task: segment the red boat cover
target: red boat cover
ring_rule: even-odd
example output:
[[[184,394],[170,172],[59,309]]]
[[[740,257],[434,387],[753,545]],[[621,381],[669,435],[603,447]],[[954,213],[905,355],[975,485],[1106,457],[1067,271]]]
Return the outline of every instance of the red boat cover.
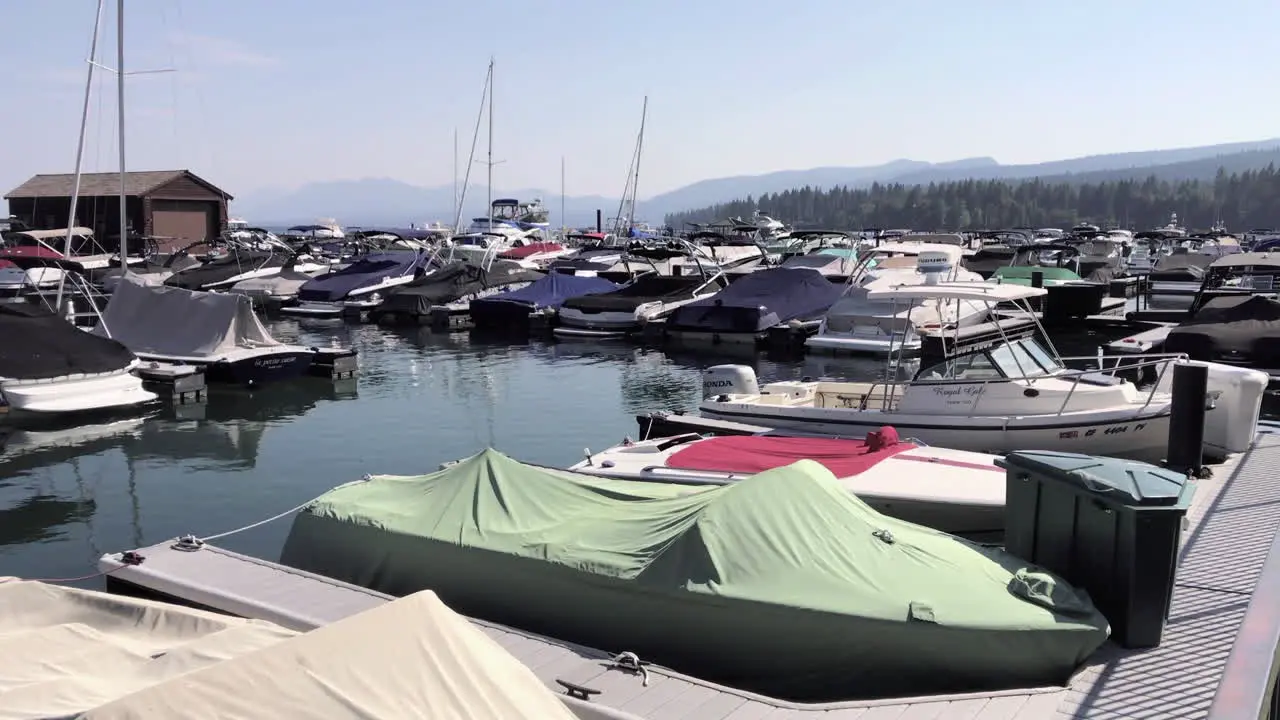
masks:
[[[34,257],[59,259],[64,257],[63,253],[57,251],[43,246],[16,246],[0,251],[0,258],[9,257]]]
[[[672,454],[667,461],[667,467],[679,469],[728,472],[752,474],[793,463],[801,459],[811,459],[823,465],[838,477],[851,477],[869,469],[885,459],[918,447],[910,442],[899,442],[894,428],[883,428],[878,435],[870,434],[867,440],[760,436],[734,436],[714,437],[693,443]]]
[[[529,245],[513,248],[502,253],[500,257],[506,259],[522,259],[538,253],[559,251],[563,250],[563,246],[557,243],[534,243]]]

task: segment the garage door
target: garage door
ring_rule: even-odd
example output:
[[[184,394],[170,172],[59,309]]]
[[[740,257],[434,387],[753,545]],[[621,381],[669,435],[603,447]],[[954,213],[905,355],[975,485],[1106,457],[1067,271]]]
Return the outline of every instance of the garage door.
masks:
[[[161,252],[167,252],[191,243],[207,239],[212,228],[217,226],[213,223],[212,210],[208,204],[195,202],[169,201],[158,201],[153,201],[152,216],[152,235],[156,237],[159,243]]]

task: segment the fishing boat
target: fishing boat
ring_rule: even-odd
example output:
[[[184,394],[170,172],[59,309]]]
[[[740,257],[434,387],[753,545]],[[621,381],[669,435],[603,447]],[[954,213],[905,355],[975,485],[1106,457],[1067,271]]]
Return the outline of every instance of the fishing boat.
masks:
[[[807,459],[722,486],[704,487],[603,478],[523,464],[491,449],[425,476],[378,476],[339,487],[320,497],[295,517],[280,558],[285,565],[393,595],[429,589],[464,615],[591,647],[623,648],[658,665],[723,681],[743,690],[800,702],[1062,684],[1108,636],[1108,623],[1084,594],[1062,580],[1001,551],[879,514],[856,497],[823,465]],[[1052,603],[1034,588],[1054,587]]]
[[[11,411],[46,415],[79,413],[130,408],[157,400],[157,396],[143,388],[141,380],[130,373],[140,364],[134,353],[119,341],[86,333],[40,304],[25,303],[0,303],[0,392],[0,407]],[[36,261],[54,263],[63,261],[26,258],[24,264]]]
[[[282,314],[326,318],[339,317],[345,313],[367,311],[377,307],[390,290],[407,284],[428,272],[434,256],[420,251],[392,251],[365,255],[344,268],[317,276],[302,285],[297,292],[298,304],[281,309]]]
[[[824,435],[862,434],[887,424],[930,445],[980,452],[1002,453],[1029,448],[1159,460],[1166,454],[1174,364],[1196,362],[1177,356],[1073,359],[1098,364],[1097,371],[1071,370],[1049,342],[1043,346],[1034,336],[1010,337],[1005,331],[1005,322],[1029,323],[1047,342],[1048,336],[1026,302],[1047,292],[1042,288],[984,283],[942,283],[935,285],[908,285],[871,291],[868,299],[906,303],[935,300],[968,301],[1011,307],[1009,318],[991,323],[998,339],[942,355],[942,360],[926,364],[908,381],[867,382],[787,381],[759,385],[751,367],[725,364],[704,371],[702,416]],[[1208,366],[1209,389],[1218,399],[1206,417],[1206,449],[1219,455],[1246,450],[1254,435],[1267,374],[1217,363],[1202,363]],[[1141,390],[1123,375],[1154,372],[1158,381]],[[888,377],[897,378],[903,367],[891,356]]]
[[[1005,474],[995,463],[996,456],[927,446],[899,438],[895,429],[886,426],[860,439],[773,436],[769,435],[705,437],[696,433],[639,441],[629,441],[589,456],[568,469],[577,472],[611,478],[692,485],[723,485],[736,482],[761,472],[809,458],[829,469],[846,489],[882,514],[958,535],[997,533],[1004,527]]]
[[[723,273],[716,273],[710,276],[704,274],[678,276],[651,274],[641,276],[614,291],[568,298],[560,307],[555,335],[567,337],[616,337],[637,331],[647,322],[666,317],[680,307],[711,296],[724,289],[729,284]]]
[[[294,378],[308,371],[316,355],[316,349],[279,342],[272,337],[253,311],[251,299],[242,295],[196,291],[166,286],[149,286],[125,276],[118,285],[100,323],[91,332],[100,337],[109,337],[124,345],[145,362],[195,366],[203,369],[207,380],[253,385]]]
[[[940,299],[918,304],[871,300],[869,294],[879,289],[904,285],[961,281],[981,281],[981,275],[960,266],[961,252],[958,247],[938,246],[937,249],[923,251],[913,258],[906,256],[904,260],[914,260],[914,267],[897,266],[898,258],[889,258],[873,268],[861,268],[853,273],[841,296],[825,314],[816,334],[806,339],[805,345],[809,350],[842,353],[877,355],[896,354],[915,355],[920,353],[922,345],[921,332],[968,327],[986,321],[990,313],[987,303]]]

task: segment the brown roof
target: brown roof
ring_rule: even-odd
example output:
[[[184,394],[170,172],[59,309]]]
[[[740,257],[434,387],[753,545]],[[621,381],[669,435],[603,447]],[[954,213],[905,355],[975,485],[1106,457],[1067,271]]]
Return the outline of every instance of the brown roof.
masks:
[[[159,187],[184,175],[229,200],[233,197],[187,170],[162,171],[125,172],[125,194],[131,196],[145,195]],[[74,184],[74,174],[40,174],[33,177],[5,195],[5,199],[22,198],[71,197]],[[105,196],[115,196],[119,194],[119,173],[85,173],[81,175],[79,195],[84,197]]]

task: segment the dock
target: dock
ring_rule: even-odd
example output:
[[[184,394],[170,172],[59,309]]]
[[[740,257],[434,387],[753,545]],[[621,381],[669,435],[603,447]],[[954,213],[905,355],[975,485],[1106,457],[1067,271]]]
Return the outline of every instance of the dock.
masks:
[[[611,648],[609,653],[560,642],[479,620],[473,621],[560,694],[586,689],[589,701],[575,700],[575,707],[591,706],[599,718],[738,720],[820,718],[827,720],[1037,720],[1045,718],[1210,718],[1217,720],[1270,717],[1280,630],[1280,486],[1280,427],[1263,426],[1251,450],[1212,467],[1210,478],[1199,480],[1183,538],[1175,591],[1161,646],[1134,652],[1107,642],[1065,687],[1043,687],[1011,691],[803,705],[754,695],[650,665],[639,671],[612,658],[627,648]],[[100,562],[111,590],[158,597],[245,617],[263,619],[297,630],[306,631],[391,600],[389,596],[208,545],[171,541],[136,550],[142,561],[130,565],[121,554],[105,555]]]

